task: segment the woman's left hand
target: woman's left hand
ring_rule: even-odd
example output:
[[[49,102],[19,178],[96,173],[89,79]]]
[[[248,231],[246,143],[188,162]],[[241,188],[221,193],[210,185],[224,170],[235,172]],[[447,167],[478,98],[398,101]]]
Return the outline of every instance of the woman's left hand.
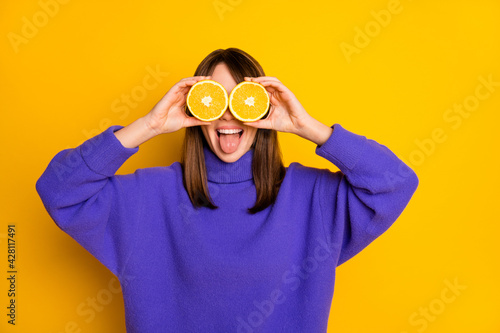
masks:
[[[268,92],[270,97],[270,109],[266,118],[253,122],[244,122],[245,125],[258,128],[273,129],[278,131],[299,134],[304,127],[312,117],[306,111],[292,92],[282,83],[276,77],[263,76],[259,77],[245,77],[245,81],[249,81],[262,84]]]

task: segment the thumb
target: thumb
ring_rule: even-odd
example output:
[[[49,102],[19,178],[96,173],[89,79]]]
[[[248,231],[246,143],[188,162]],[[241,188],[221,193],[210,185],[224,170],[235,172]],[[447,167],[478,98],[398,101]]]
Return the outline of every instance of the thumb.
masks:
[[[271,122],[267,119],[265,120],[259,120],[252,122],[243,122],[243,124],[248,125],[246,126],[252,127],[268,129],[272,129],[272,127]]]
[[[186,126],[184,127],[189,127],[201,125],[208,125],[212,122],[202,121],[194,117],[189,117],[186,121]]]

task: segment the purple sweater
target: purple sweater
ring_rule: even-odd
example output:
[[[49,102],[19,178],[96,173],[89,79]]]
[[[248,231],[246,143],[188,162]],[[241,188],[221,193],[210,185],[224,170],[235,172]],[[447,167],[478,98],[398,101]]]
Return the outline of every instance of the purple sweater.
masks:
[[[50,216],[61,229],[72,237],[119,278],[123,292],[127,332],[232,332],[239,333],[262,332],[326,332],[334,288],[336,267],[353,257],[389,228],[405,208],[417,187],[418,179],[414,172],[386,147],[364,136],[354,134],[335,123],[333,133],[323,145],[317,146],[315,152],[337,166],[338,172],[304,166],[296,162],[289,164],[275,204],[252,216],[245,211],[255,203],[256,193],[251,170],[252,149],[234,163],[224,163],[208,147],[204,148],[209,190],[214,202],[219,208],[213,211],[204,207],[194,210],[182,182],[181,164],[177,161],[168,166],[139,169],[132,174],[114,175],[120,166],[140,148],[124,148],[113,133],[123,126],[113,126],[75,148],[61,151],[52,160],[36,184],[36,188]]]

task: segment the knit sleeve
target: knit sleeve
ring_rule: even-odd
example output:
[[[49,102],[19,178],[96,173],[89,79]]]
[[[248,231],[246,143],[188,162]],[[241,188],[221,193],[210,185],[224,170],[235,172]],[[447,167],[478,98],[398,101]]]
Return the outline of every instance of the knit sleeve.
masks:
[[[89,139],[76,148],[63,150],[55,155],[48,165],[46,169],[36,183],[36,189],[47,211],[59,228],[68,234],[102,263],[113,273],[118,276],[130,253],[131,235],[140,211],[139,198],[133,195],[134,189],[138,190],[137,173],[126,175],[114,175],[119,168],[129,157],[137,152],[139,148],[125,148],[113,133],[124,126],[112,126],[103,132]]]
[[[337,266],[345,262],[361,251],[389,228],[393,224],[403,211],[416,190],[419,181],[414,171],[385,146],[365,137],[348,131],[338,124],[334,124],[332,134],[324,144],[316,147],[316,154],[325,158],[336,165],[341,171],[333,172],[323,168],[320,184],[320,200],[327,239],[331,241],[333,246],[340,250]]]

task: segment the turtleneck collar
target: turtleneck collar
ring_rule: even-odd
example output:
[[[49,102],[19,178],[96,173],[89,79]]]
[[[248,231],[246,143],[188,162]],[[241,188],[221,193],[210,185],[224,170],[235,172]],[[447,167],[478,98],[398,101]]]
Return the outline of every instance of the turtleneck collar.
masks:
[[[221,160],[205,143],[203,146],[205,159],[205,163],[207,171],[207,175],[208,181],[219,183],[235,183],[250,180],[253,178],[252,167],[253,154],[254,150],[253,148],[248,151],[236,161],[232,163],[228,163]]]

